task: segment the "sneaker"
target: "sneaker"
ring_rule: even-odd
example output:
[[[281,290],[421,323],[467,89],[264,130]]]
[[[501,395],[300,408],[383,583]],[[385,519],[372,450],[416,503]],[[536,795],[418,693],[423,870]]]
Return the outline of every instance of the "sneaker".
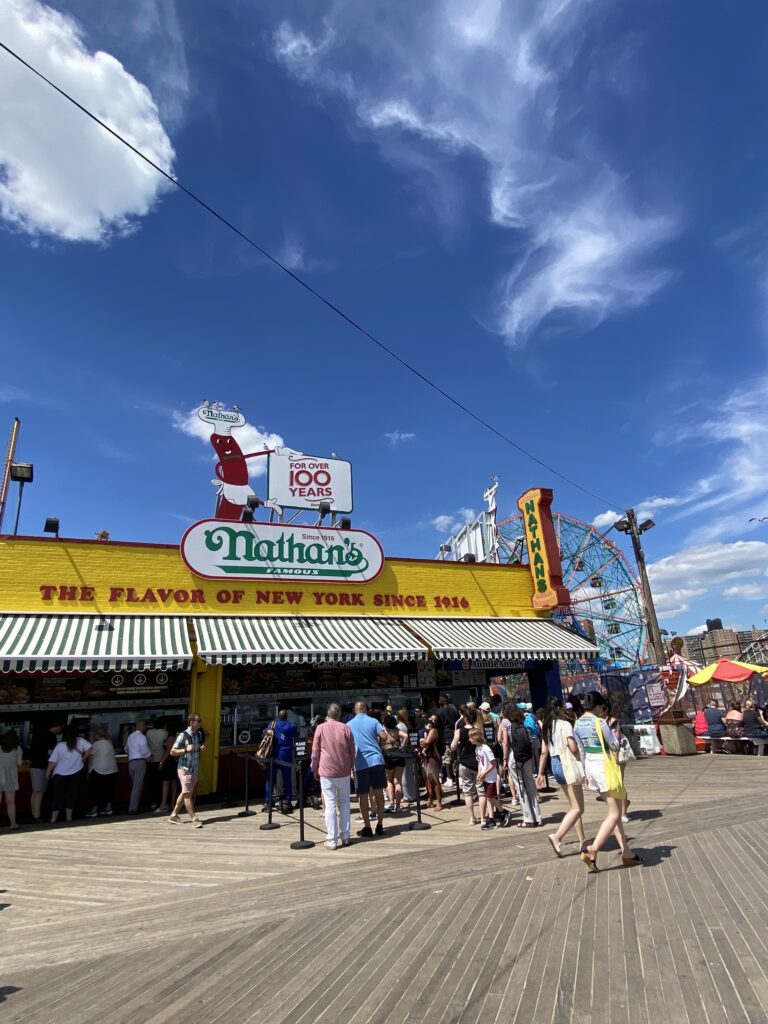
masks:
[[[346,839],[342,839],[341,842],[341,846],[343,847],[347,847],[351,846],[351,840],[352,839],[348,838]]]
[[[111,808],[109,809],[108,809],[103,812],[99,812],[100,816],[113,816],[113,812]]]
[[[169,812],[170,808],[166,807],[158,807],[153,810],[154,815],[155,814],[160,814],[165,813],[167,814]]]
[[[378,836],[383,836],[384,832],[383,824],[379,823],[376,828],[375,831],[375,835]]]
[[[629,816],[625,815],[623,815],[621,819],[622,823],[626,824],[630,822],[630,820]]]
[[[503,828],[507,828],[511,827],[513,816],[511,812],[507,812],[504,816],[499,826],[499,827]]]
[[[97,817],[99,812],[98,811],[94,809],[85,814],[84,818],[95,818]]]
[[[442,784],[442,789],[451,789],[455,788],[455,782],[447,778]]]
[[[324,845],[327,849],[332,850],[336,850],[339,844],[335,841],[329,841],[325,841]]]
[[[363,814],[358,814],[354,819],[355,822],[364,822],[365,818],[361,815]]]
[[[488,830],[493,830],[497,828],[495,821],[489,819],[484,822],[485,823],[481,826],[481,830],[487,831]]]
[[[202,828],[203,826],[203,822],[198,818],[194,818],[192,823],[195,828]]]
[[[373,832],[370,827],[366,826],[357,832],[357,835],[362,838],[368,838],[373,836]]]
[[[395,805],[385,805],[385,806],[384,810],[386,814],[394,814],[396,810],[394,806]]]
[[[169,823],[179,824],[183,822],[179,815],[173,814],[168,818]]]

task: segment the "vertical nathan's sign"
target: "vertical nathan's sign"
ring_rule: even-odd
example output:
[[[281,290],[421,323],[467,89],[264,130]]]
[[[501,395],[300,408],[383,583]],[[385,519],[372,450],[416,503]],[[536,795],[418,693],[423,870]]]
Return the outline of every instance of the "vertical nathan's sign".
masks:
[[[535,488],[528,491],[519,498],[518,506],[522,514],[534,591],[532,602],[534,608],[548,609],[570,603],[570,594],[563,584],[561,560],[551,514],[552,489]]]

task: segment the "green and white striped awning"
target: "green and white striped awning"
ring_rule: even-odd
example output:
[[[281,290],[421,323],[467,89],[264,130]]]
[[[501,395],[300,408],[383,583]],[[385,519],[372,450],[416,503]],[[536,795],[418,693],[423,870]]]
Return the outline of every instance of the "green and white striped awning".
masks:
[[[333,662],[385,661],[404,661],[425,660],[427,650],[397,619],[365,617],[326,617],[284,616],[252,617],[227,616],[223,617],[201,617],[193,620],[197,638],[199,657],[211,664],[291,663],[312,661]]]
[[[193,659],[185,617],[165,616],[109,616],[76,615],[0,615],[0,672],[52,672],[166,670],[189,668]]]
[[[438,660],[520,659],[547,660],[593,656],[599,652],[590,642],[550,620],[544,619],[408,619],[409,628],[430,646]]]

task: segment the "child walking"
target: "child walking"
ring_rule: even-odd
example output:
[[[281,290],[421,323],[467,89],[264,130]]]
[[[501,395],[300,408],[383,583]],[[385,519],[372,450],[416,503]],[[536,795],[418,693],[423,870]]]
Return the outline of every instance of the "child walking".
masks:
[[[479,800],[480,817],[484,821],[480,830],[493,830],[496,826],[494,812],[497,799],[496,785],[498,776],[496,759],[491,749],[486,743],[483,731],[479,729],[471,729],[470,734],[470,741],[474,746],[478,766],[477,785]]]

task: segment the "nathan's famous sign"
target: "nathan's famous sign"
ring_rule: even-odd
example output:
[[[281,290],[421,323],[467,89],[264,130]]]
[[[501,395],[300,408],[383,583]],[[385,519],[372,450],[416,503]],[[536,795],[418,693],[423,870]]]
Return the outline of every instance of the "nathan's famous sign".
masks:
[[[199,418],[212,426],[211,443],[219,459],[215,467],[217,492],[216,518],[196,523],[186,531],[181,544],[182,557],[192,573],[208,579],[273,579],[360,583],[375,579],[384,564],[383,552],[375,538],[365,532],[331,526],[301,526],[282,522],[283,509],[321,513],[347,513],[353,510],[350,462],[313,456],[282,446],[245,454],[232,433],[245,425],[245,417],[237,406],[228,411],[217,404],[205,403],[198,411]],[[257,497],[249,483],[248,460],[262,456],[268,459],[267,499]],[[267,523],[249,521],[259,506],[269,509],[271,518]]]
[[[360,583],[374,580],[383,567],[384,557],[378,541],[371,535],[363,531],[273,523],[226,523],[219,520],[205,520],[192,525],[183,536],[181,548],[182,556],[189,569],[198,576],[211,579],[273,579]]]

